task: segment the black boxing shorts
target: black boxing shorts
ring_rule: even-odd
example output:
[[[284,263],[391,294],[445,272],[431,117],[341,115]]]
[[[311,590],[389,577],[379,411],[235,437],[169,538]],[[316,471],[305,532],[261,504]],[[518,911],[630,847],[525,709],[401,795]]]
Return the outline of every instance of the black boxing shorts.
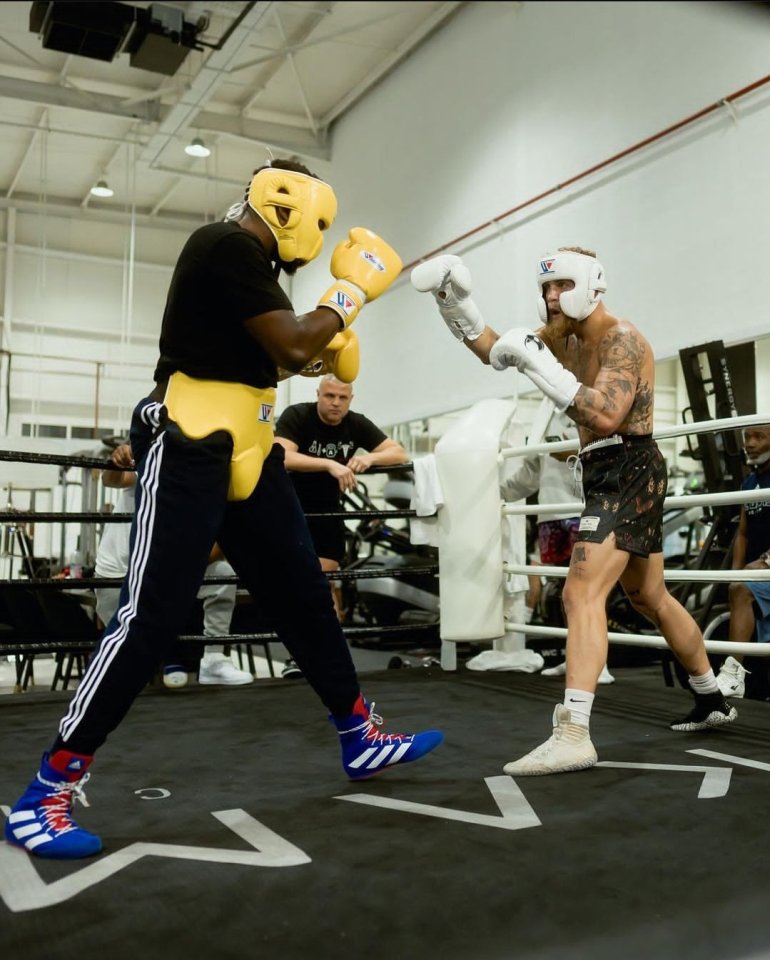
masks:
[[[618,549],[643,557],[662,551],[662,515],[667,490],[668,472],[665,460],[651,435],[616,435],[587,445],[579,454],[585,503],[578,530],[577,542],[602,543],[613,532]]]

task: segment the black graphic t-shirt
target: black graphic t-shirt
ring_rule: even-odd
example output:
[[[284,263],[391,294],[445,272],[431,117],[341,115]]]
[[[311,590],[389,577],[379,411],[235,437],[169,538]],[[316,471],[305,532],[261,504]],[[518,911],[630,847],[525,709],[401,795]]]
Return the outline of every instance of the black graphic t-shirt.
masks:
[[[286,408],[276,423],[275,435],[297,444],[299,454],[332,459],[341,464],[345,464],[359,448],[370,452],[388,438],[371,420],[351,410],[336,427],[326,424],[318,416],[316,402],[307,402],[292,405]],[[292,471],[290,475],[305,512],[325,512],[339,509],[339,482],[327,472],[304,472]]]
[[[755,501],[742,504],[746,514],[747,526],[747,541],[745,562],[749,563],[757,560],[759,556],[770,548],[770,502]],[[754,471],[744,479],[741,490],[745,491],[770,488],[770,469],[760,472]]]

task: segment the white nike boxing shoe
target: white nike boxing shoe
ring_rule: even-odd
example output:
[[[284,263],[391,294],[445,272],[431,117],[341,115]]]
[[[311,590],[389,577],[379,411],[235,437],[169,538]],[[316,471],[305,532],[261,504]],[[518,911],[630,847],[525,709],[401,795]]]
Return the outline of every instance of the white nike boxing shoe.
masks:
[[[745,696],[745,677],[750,671],[746,670],[741,663],[731,656],[728,656],[724,662],[716,678],[717,684],[721,692],[725,697],[742,698]]]
[[[598,760],[596,751],[590,739],[589,728],[573,723],[570,711],[563,704],[556,704],[553,716],[553,732],[550,738],[525,756],[504,766],[504,772],[512,776],[534,776],[581,770],[594,766]]]

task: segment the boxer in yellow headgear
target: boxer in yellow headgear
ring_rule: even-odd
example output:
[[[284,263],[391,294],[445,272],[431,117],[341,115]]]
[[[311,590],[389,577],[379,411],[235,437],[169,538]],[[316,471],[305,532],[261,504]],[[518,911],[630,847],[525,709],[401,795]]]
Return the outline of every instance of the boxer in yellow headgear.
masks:
[[[256,172],[248,189],[247,205],[262,218],[276,239],[278,256],[283,265],[297,264],[294,269],[315,259],[321,251],[323,244],[323,232],[331,226],[336,216],[337,200],[331,187],[317,178],[294,171],[271,166]]]
[[[229,500],[245,500],[256,486],[264,460],[273,445],[273,414],[276,396],[274,387],[257,388],[236,382],[193,379],[178,371],[170,375],[164,402],[171,417],[190,439],[201,439],[218,430],[225,430],[233,439]],[[336,196],[329,185],[309,173],[276,164],[257,170],[250,183],[245,204],[238,205],[237,220],[241,225],[251,210],[266,225],[275,239],[277,264],[289,274],[318,256],[323,246],[323,232],[333,224],[337,208]],[[225,222],[236,220],[231,211]]]
[[[171,375],[164,401],[171,417],[191,439],[200,439],[218,430],[226,430],[234,440],[229,497],[233,501],[247,498],[257,483],[264,459],[273,443],[272,413],[275,405],[274,387],[253,388],[240,382],[200,380],[176,372]],[[296,169],[279,162],[255,171],[244,202],[231,209],[226,220],[249,230],[249,224],[265,225],[276,243],[273,258],[277,267],[290,274],[317,257],[323,247],[323,233],[333,224],[338,203],[331,187],[304,168]],[[361,227],[351,229],[348,240],[337,245],[332,257],[331,271],[337,280],[317,304],[337,312],[343,329],[299,372],[309,377],[331,372],[343,382],[351,383],[359,371],[359,348],[356,335],[347,329],[365,302],[376,298],[389,286],[401,270],[401,259],[380,237]],[[295,371],[281,363],[277,377],[281,379]]]
[[[70,812],[75,798],[81,799],[93,758],[184,632],[214,544],[218,544],[269,624],[319,698],[338,733],[344,775],[357,780],[423,757],[443,740],[440,731],[401,734],[379,733],[370,704],[362,695],[350,651],[333,606],[328,584],[285,464],[283,447],[273,443],[273,413],[279,368],[297,374],[329,350],[340,359],[357,346],[348,329],[364,302],[380,295],[401,271],[401,260],[383,239],[358,227],[335,249],[330,268],[335,281],[316,306],[298,316],[277,277],[282,268],[290,272],[318,257],[337,208],[331,188],[296,161],[277,161],[255,172],[244,201],[221,222],[204,224],[191,233],[179,256],[170,282],[161,331],[155,390],[136,405],[129,434],[137,472],[137,507],[132,527],[130,553],[117,613],[108,625],[36,774],[9,811],[4,827],[5,842],[47,859],[77,859],[101,852],[101,838],[76,824]],[[195,753],[204,756],[206,744],[198,744]],[[242,752],[248,765],[254,751]]]

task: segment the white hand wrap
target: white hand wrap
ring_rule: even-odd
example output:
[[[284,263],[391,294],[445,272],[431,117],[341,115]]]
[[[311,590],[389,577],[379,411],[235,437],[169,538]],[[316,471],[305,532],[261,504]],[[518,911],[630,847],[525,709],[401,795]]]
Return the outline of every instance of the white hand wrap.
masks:
[[[472,341],[478,338],[483,332],[486,325],[475,303],[470,297],[472,283],[470,273],[459,257],[452,255],[441,255],[425,262],[414,268],[411,274],[412,285],[420,292],[431,292],[437,302],[441,316],[456,339]]]
[[[514,328],[499,338],[490,351],[490,363],[495,370],[503,370],[511,366],[526,374],[533,383],[547,396],[553,401],[559,411],[563,411],[573,403],[576,394],[581,384],[571,371],[567,370],[553,355],[542,340],[528,328]]]

